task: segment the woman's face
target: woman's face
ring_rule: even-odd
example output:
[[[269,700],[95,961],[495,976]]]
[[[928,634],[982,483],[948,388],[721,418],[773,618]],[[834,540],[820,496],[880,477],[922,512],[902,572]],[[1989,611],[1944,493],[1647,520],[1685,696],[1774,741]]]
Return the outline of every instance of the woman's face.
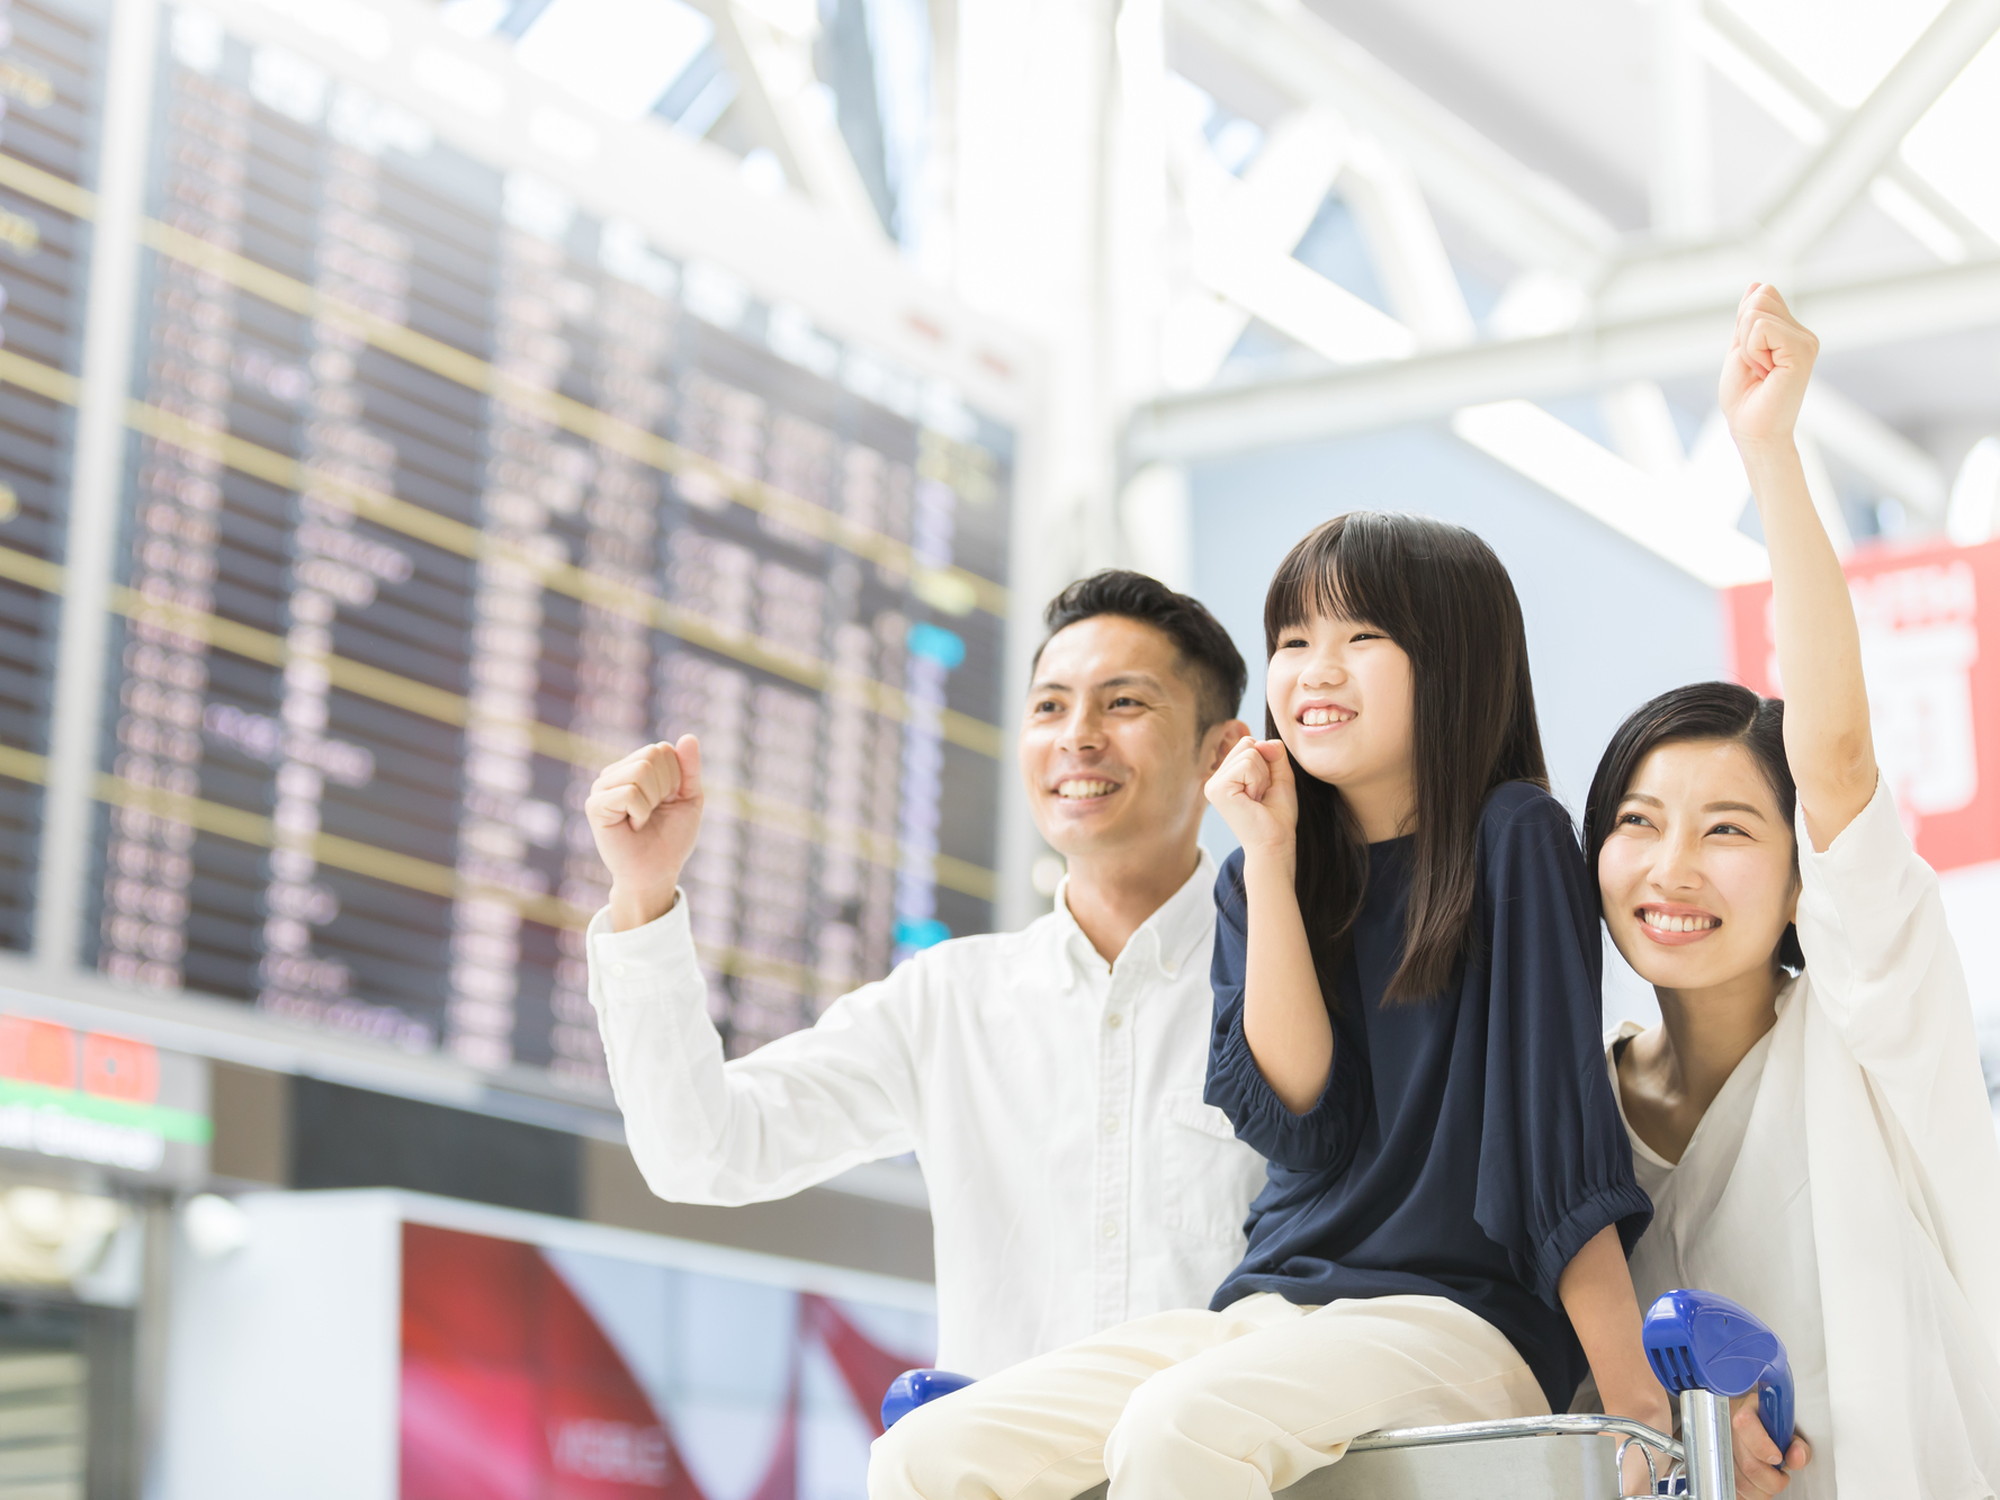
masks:
[[[1640,763],[1616,812],[1614,827],[1598,855],[1598,874],[1605,920],[1618,950],[1642,978],[1662,989],[1689,991],[1722,985],[1754,973],[1769,975],[1778,944],[1795,913],[1798,895],[1793,833],[1751,751],[1735,741],[1706,740],[1668,744],[1657,748]]]
[[[1377,626],[1321,614],[1279,633],[1267,670],[1267,701],[1279,734],[1298,763],[1315,778],[1339,787],[1350,799],[1376,791],[1401,792],[1410,782],[1414,727],[1414,683],[1409,655]]]

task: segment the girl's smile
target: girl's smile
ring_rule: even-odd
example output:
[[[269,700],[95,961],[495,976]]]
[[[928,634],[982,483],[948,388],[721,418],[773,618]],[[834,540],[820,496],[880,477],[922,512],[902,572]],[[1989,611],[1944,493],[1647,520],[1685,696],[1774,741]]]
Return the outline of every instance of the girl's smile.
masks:
[[[1296,723],[1304,730],[1326,730],[1337,729],[1353,720],[1357,715],[1357,711],[1336,703],[1321,703],[1315,702],[1300,707],[1295,716]]]

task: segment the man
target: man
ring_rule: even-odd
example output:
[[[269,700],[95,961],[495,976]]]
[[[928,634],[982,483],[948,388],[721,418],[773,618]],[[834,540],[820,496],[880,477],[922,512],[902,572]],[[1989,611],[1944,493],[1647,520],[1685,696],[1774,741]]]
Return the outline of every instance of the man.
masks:
[[[1247,727],[1233,716],[1247,680],[1240,653],[1204,606],[1138,573],[1104,572],[1070,586],[1048,606],[1019,743],[1019,763],[1038,830],[1069,864],[1052,912],[1019,932],[957,938],[923,951],[888,976],[834,1002],[815,1025],[725,1063],[677,880],[696,842],[703,798],[696,738],[647,746],[603,772],[585,807],[613,886],[589,933],[590,988],[633,1153],[654,1192],[675,1201],[733,1205],[784,1197],[861,1163],[914,1151],[926,1175],[935,1235],[940,1365],[979,1376],[1147,1312],[1203,1304],[1244,1251],[1241,1225],[1264,1164],[1202,1098],[1212,1004],[1209,983],[1214,867],[1197,843],[1205,780]]]

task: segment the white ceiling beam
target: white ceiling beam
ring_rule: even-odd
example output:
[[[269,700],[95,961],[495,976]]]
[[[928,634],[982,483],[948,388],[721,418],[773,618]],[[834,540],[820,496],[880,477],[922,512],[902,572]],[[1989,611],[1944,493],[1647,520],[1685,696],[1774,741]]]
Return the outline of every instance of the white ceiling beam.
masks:
[[[1210,216],[1195,231],[1193,270],[1204,285],[1288,337],[1336,364],[1351,366],[1404,358],[1415,351],[1418,341],[1408,328],[1360,297],[1298,261],[1287,251],[1242,241],[1223,216]]]
[[[1737,292],[1751,279],[1795,280],[1792,268],[1819,238],[1869,189],[1869,184],[1895,160],[1903,138],[2000,27],[2000,0],[1951,0],[1860,106],[1840,117],[1825,140],[1748,234],[1723,242],[1641,249],[1628,253],[1598,285],[1593,299],[1596,316],[1614,321],[1696,307]]]
[[[1358,141],[1341,179],[1345,198],[1355,212],[1391,309],[1425,347],[1446,347],[1470,342],[1478,331],[1434,217],[1417,178],[1400,159],[1382,150],[1371,138]]]
[[[1190,270],[1203,288],[1225,301],[1182,301],[1170,342],[1169,379],[1185,388],[1212,379],[1252,317],[1339,365],[1405,357],[1417,350],[1419,339],[1407,326],[1296,259],[1292,252],[1319,209],[1350,148],[1346,129],[1330,112],[1315,106],[1284,122],[1241,180],[1224,169],[1200,139],[1179,142],[1175,162],[1191,234]]]
[[[1675,418],[1659,382],[1644,379],[1627,382],[1606,391],[1599,403],[1613,451],[1646,474],[1663,477],[1677,473],[1687,465],[1688,457]]]
[[[1239,182],[1216,161],[1205,137],[1196,132],[1174,141],[1169,155],[1187,212],[1193,240],[1194,270],[1204,289],[1179,299],[1169,314],[1165,375],[1171,389],[1194,389],[1214,381],[1251,319],[1249,308],[1223,297],[1206,274],[1230,247],[1214,245],[1219,219],[1221,235],[1263,264],[1278,256],[1289,258],[1333,187],[1347,153],[1347,130],[1331,111],[1315,105],[1295,112],[1275,124]],[[1224,279],[1239,280],[1224,268]]]
[[[1800,428],[1812,436],[1825,451],[1849,465],[1917,515],[1931,522],[1943,521],[1951,485],[1941,466],[1927,453],[1822,379],[1815,379],[1800,415]]]
[[[1299,0],[1171,0],[1170,20],[1203,47],[1236,60],[1302,104],[1323,99],[1402,158],[1433,197],[1519,262],[1582,274],[1593,271],[1616,246],[1616,230],[1604,216],[1558,183],[1533,171],[1326,24]]]
[[[775,25],[769,13],[774,0],[718,0],[710,12],[717,24],[717,40],[745,87],[745,97],[794,185],[844,225],[879,243],[888,237],[814,73],[809,36]]]
[[[1768,552],[1761,544],[1684,500],[1683,486],[1641,469],[1538,406],[1523,400],[1507,400],[1465,407],[1452,416],[1453,434],[1710,586],[1722,589],[1769,576]]]
[[[1804,423],[1795,434],[1795,442],[1810,497],[1828,538],[1836,552],[1844,556],[1853,550],[1854,540],[1837,489],[1825,460],[1824,451]]]
[[[1748,477],[1724,417],[1719,409],[1712,410],[1689,449],[1684,474],[1688,499],[1716,524],[1736,529],[1751,498]]]
[[[1127,437],[1131,462],[1168,458],[1182,461],[1441,417],[1463,406],[1514,397],[1536,399],[1594,391],[1629,380],[1711,372],[1733,327],[1737,288],[1692,309],[1624,318],[1549,335],[1479,344],[1341,369],[1299,379],[1251,383],[1161,398],[1138,410]],[[1829,348],[1849,350],[2000,324],[2000,261],[1985,260],[1886,279],[1795,287],[1794,306]]]
[[[1714,232],[1713,147],[1706,67],[1701,49],[1701,0],[1652,0],[1653,133],[1651,143],[1652,171],[1649,187],[1653,230],[1668,238],[1686,240],[1705,238]]]
[[[1337,180],[1348,154],[1350,133],[1338,114],[1323,106],[1311,105],[1278,121],[1267,134],[1260,150],[1244,169],[1241,178],[1258,221],[1260,235],[1289,253],[1309,229]]]
[[[2000,0],[1949,0],[1932,23],[1895,64],[1866,100],[1840,122],[1814,159],[1785,190],[1764,217],[1760,238],[1768,249],[1783,259],[1793,258],[1823,235],[1865,192],[1871,180],[1896,156],[1902,140],[2000,28]]]
[[[1728,0],[1705,0],[1702,10],[1704,52],[1712,63],[1799,140],[1814,147],[1823,143],[1846,111],[1785,55],[1748,24]],[[1876,185],[1892,184],[1955,241],[1954,251],[1942,258],[1954,261],[2000,249],[1980,226],[1897,155],[1886,163]]]
[[[2000,535],[2000,437],[1989,436],[1980,440],[1967,454],[1955,479],[1949,503],[1948,532],[1952,540],[1963,546],[1977,545]]]

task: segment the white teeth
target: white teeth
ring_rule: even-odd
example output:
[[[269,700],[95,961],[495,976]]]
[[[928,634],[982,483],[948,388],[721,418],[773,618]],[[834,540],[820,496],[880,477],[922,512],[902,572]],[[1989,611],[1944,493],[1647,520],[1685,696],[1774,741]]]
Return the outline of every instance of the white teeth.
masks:
[[[1057,796],[1067,799],[1086,799],[1107,795],[1116,789],[1117,784],[1103,780],[1069,779],[1059,783],[1056,789]]]
[[[1711,930],[1720,925],[1720,919],[1706,916],[1673,916],[1649,910],[1640,913],[1643,922],[1654,929],[1672,933],[1682,933]]]
[[[1305,727],[1317,727],[1346,722],[1353,718],[1355,714],[1334,708],[1315,707],[1304,710],[1299,716],[1299,722]]]

